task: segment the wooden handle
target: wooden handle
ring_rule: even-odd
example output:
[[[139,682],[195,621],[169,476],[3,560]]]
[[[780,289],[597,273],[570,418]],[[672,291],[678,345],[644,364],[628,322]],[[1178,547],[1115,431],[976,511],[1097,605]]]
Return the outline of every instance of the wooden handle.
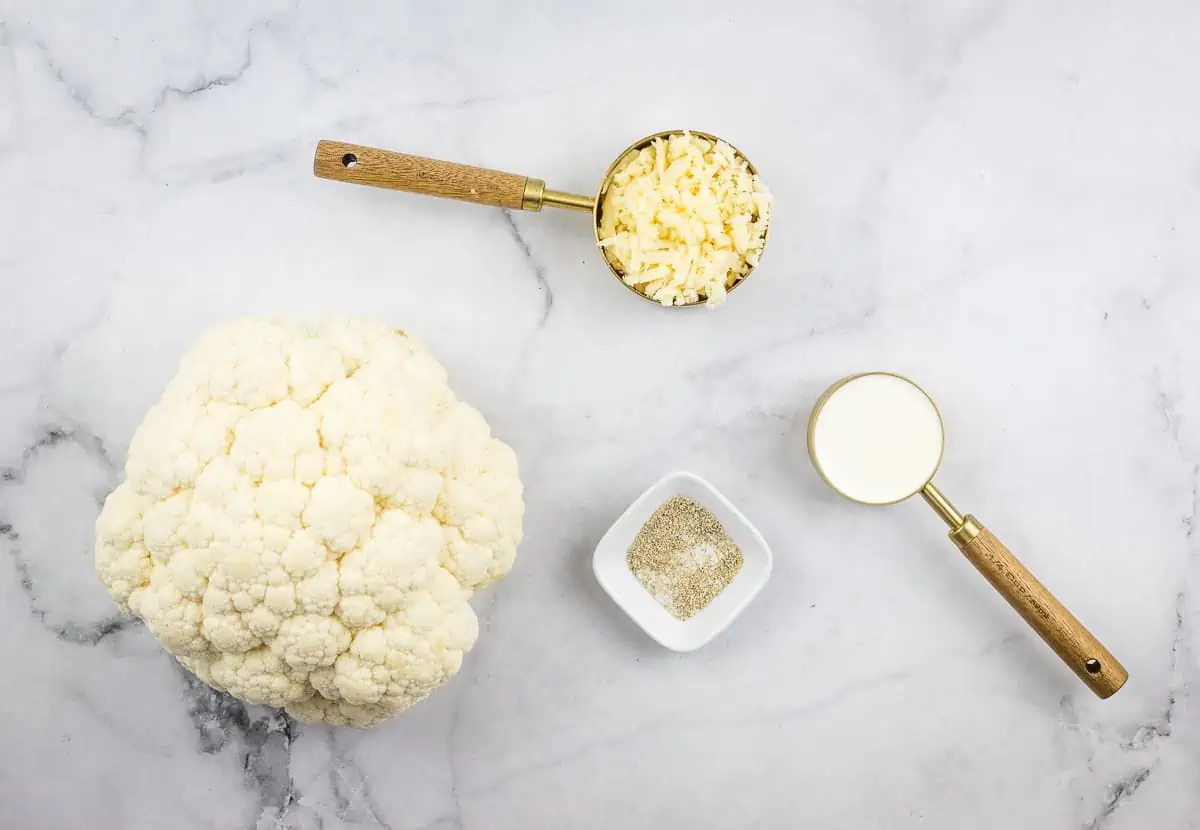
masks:
[[[514,209],[522,209],[527,178],[519,175],[329,140],[321,140],[315,151],[313,170],[315,175],[321,178],[404,191]]]
[[[977,536],[959,545],[964,555],[987,579],[991,584],[1092,691],[1101,698],[1107,698],[1121,688],[1129,674],[1120,663],[988,529],[982,527]],[[978,524],[973,517],[967,516],[965,525]]]

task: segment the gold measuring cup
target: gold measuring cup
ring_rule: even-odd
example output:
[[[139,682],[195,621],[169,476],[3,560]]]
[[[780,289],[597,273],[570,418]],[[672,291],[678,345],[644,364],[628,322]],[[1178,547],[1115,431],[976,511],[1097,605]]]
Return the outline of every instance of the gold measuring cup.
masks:
[[[320,178],[458,200],[514,210],[539,211],[545,206],[592,213],[594,235],[599,246],[601,214],[604,198],[615,173],[626,161],[656,140],[682,134],[684,130],[669,130],[646,136],[626,148],[608,168],[594,197],[549,189],[542,179],[331,140],[320,140],[315,151],[313,171]],[[600,247],[609,271],[627,288],[647,301],[658,303],[624,281],[621,267],[606,247]],[[756,167],[736,148],[730,145],[737,157],[745,162],[750,173],[757,175]],[[707,133],[689,130],[690,134],[716,143],[720,139]],[[743,283],[754,269],[751,265],[749,270],[726,290],[731,291]],[[764,248],[771,229],[768,221]],[[703,305],[702,299],[685,306]]]
[[[945,432],[940,413],[930,397],[912,381],[891,373],[875,372],[845,378],[828,389],[816,403],[809,420],[807,438],[810,457],[821,478],[838,493],[854,501],[874,505],[893,504],[919,493],[950,527],[949,536],[964,555],[1085,684],[1101,699],[1111,696],[1127,681],[1128,673],[1118,660],[1067,610],[1002,543],[973,516],[961,514],[931,481],[941,463]]]

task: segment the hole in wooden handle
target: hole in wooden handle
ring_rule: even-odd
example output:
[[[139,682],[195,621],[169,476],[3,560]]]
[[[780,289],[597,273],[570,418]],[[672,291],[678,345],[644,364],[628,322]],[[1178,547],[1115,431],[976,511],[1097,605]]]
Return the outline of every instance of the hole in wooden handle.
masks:
[[[356,166],[358,162],[357,156],[352,153],[347,153],[342,156],[341,161],[344,167],[350,168]]]
[[[1087,672],[1091,674],[1098,674],[1102,669],[1102,665],[1099,660],[1092,658],[1086,659],[1084,665]]]

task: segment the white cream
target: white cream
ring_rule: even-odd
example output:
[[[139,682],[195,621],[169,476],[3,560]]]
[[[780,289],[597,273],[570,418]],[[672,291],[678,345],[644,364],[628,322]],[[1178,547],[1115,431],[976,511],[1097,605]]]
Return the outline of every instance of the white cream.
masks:
[[[858,377],[845,383],[830,395],[820,410],[810,436],[810,452],[819,470],[834,488],[852,499],[873,504],[892,503],[914,494],[930,480],[940,464],[943,445],[943,431],[940,416],[930,398],[916,385],[894,375],[875,373]]]

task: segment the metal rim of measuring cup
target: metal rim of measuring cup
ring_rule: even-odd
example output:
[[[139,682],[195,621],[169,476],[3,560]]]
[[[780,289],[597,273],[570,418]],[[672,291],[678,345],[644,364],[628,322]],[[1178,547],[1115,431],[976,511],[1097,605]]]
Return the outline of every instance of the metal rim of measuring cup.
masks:
[[[945,439],[945,425],[937,404],[924,389],[910,378],[896,373],[884,371],[873,371],[860,373],[845,377],[835,383],[826,390],[815,403],[808,422],[806,437],[807,448],[810,459],[818,475],[826,485],[843,497],[853,502],[869,506],[886,506],[900,503],[922,491],[933,479],[940,468],[944,455]],[[882,502],[864,501],[848,494],[833,484],[821,466],[814,448],[814,437],[815,427],[821,411],[834,393],[852,381],[871,376],[888,376],[907,382],[920,392],[929,402],[938,418],[941,440],[937,462],[930,474],[922,484],[902,497],[893,500]]]
[[[736,157],[746,162],[748,171],[753,175],[758,176],[757,168],[736,146],[711,134],[696,130],[677,129],[657,132],[636,141],[619,154],[606,171],[596,194],[592,211],[594,236],[605,262],[613,276],[627,289],[643,299],[660,307],[664,307],[661,303],[626,282],[619,265],[612,259],[607,248],[600,245],[600,217],[604,197],[618,168],[633,154],[650,145],[654,140],[688,133],[713,142],[722,141],[732,149]],[[728,295],[750,277],[758,265],[751,265],[748,271],[726,290]],[[772,216],[768,221],[759,258],[760,263],[767,246],[773,221]],[[689,308],[706,306],[704,299],[677,306],[668,306],[664,308]]]

